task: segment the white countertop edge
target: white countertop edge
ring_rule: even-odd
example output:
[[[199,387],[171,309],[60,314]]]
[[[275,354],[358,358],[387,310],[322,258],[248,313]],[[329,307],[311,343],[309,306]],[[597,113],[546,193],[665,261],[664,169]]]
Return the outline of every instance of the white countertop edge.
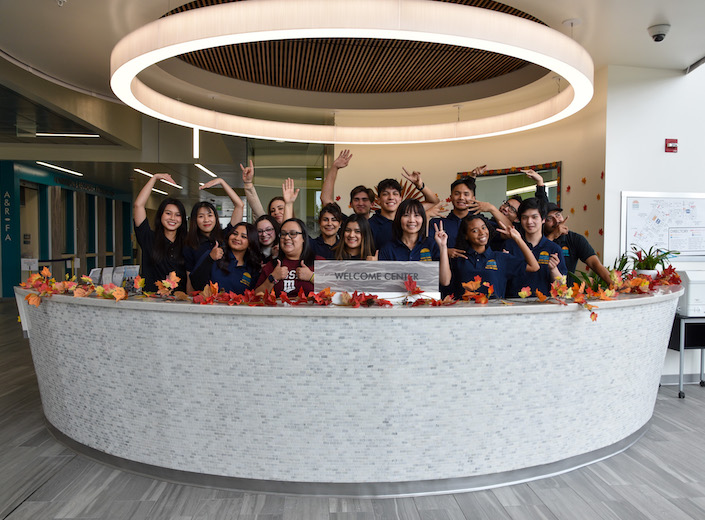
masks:
[[[191,302],[175,301],[167,302],[153,298],[139,298],[132,297],[128,300],[118,301],[93,297],[77,298],[66,295],[54,295],[50,297],[42,297],[42,306],[48,300],[78,305],[136,310],[148,310],[187,313],[255,315],[302,316],[335,316],[418,317],[465,315],[491,315],[536,314],[558,312],[587,312],[574,302],[564,305],[552,303],[538,303],[535,298],[507,300],[515,304],[509,305],[496,301],[483,305],[467,302],[461,302],[452,306],[436,307],[425,306],[413,307],[396,306],[388,307],[353,308],[346,306],[324,306],[312,305],[290,306],[286,305],[250,307],[246,305],[230,306],[224,304],[198,305]],[[602,309],[630,306],[646,305],[679,297],[685,290],[680,286],[660,286],[652,294],[626,294],[613,301],[589,300],[590,305],[595,305],[597,314]],[[15,287],[15,293],[23,297],[31,291],[20,287]]]

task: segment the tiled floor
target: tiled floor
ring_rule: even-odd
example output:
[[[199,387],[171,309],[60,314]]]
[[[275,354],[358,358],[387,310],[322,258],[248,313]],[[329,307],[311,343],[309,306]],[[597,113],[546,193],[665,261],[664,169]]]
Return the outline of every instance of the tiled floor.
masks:
[[[705,519],[705,387],[687,386],[685,399],[676,399],[677,387],[663,387],[659,393],[654,420],[645,437],[627,451],[607,460],[560,476],[518,485],[471,493],[398,499],[343,499],[265,495],[185,486],[151,479],[107,467],[75,454],[54,440],[45,429],[28,343],[22,338],[14,300],[0,301],[0,324],[4,333],[0,337],[0,519],[156,519],[190,520],[203,519],[263,520],[299,519],[303,520],[462,519],[570,519],[652,519],[656,520]]]

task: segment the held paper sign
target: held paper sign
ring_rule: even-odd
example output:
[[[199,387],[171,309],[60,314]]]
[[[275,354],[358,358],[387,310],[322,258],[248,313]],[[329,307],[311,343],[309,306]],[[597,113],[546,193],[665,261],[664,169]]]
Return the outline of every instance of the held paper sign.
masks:
[[[437,292],[439,285],[439,262],[404,261],[323,261],[316,260],[314,267],[315,276],[314,281],[314,286],[316,293],[328,287],[333,291],[338,292],[346,291],[350,293],[355,291],[369,293],[406,292],[405,283],[410,275],[420,289],[424,291]]]

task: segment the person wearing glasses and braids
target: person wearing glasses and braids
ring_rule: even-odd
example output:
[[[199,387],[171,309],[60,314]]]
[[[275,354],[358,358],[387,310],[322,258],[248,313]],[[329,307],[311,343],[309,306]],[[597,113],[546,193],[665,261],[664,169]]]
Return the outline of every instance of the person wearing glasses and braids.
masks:
[[[314,259],[323,260],[324,258],[316,256],[310,245],[309,239],[305,224],[300,219],[292,218],[283,222],[280,232],[279,251],[278,257],[265,264],[256,284],[256,292],[268,292],[273,289],[278,297],[282,293],[295,297],[302,288],[306,294],[314,290]]]

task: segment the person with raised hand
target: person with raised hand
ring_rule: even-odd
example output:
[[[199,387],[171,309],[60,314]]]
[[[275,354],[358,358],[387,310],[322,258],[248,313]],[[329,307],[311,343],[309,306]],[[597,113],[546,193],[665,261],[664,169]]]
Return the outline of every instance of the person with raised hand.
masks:
[[[509,297],[515,297],[526,286],[530,287],[534,293],[538,290],[545,295],[549,294],[552,282],[567,274],[567,268],[559,246],[546,238],[543,234],[543,227],[546,216],[546,205],[537,198],[530,198],[522,201],[518,213],[522,229],[523,241],[530,250],[538,262],[540,269],[534,272],[529,272],[512,280],[508,286],[507,293]],[[505,246],[508,252],[517,256],[523,256],[519,244],[514,241],[507,240]]]
[[[467,245],[464,254],[444,262],[442,248],[439,278],[441,286],[445,288],[445,294],[450,293],[457,299],[461,299],[464,293],[462,284],[473,280],[478,276],[493,287],[493,295],[504,299],[509,281],[522,276],[528,272],[535,272],[539,270],[539,264],[517,230],[512,226],[507,227],[504,223],[500,223],[501,228],[518,246],[521,256],[516,256],[503,252],[492,250],[489,245],[490,231],[484,216],[477,214],[470,214],[462,222],[458,233],[463,239],[462,243]],[[444,233],[438,234],[444,230],[441,224],[436,233],[436,240],[439,245]],[[480,285],[478,292],[488,293],[488,286]]]
[[[300,191],[300,188],[295,188],[295,184],[293,178],[286,178],[282,185],[282,197],[275,197],[270,203],[270,215],[276,218],[280,224],[284,221],[295,217],[293,205],[297,198]],[[272,205],[277,200],[276,204]]]
[[[261,216],[266,214],[260,200],[258,195],[254,186],[254,167],[253,162],[250,158],[248,167],[244,167],[241,163],[240,166],[242,173],[242,178],[247,201],[251,209],[253,217],[255,220]]]
[[[187,272],[193,271],[197,263],[207,251],[211,250],[216,241],[223,243],[224,239],[224,233],[219,220],[217,210],[211,202],[203,201],[194,204],[189,221],[189,229],[183,253]],[[215,186],[221,186],[232,202],[234,208],[228,225],[225,231],[232,226],[242,221],[244,212],[244,203],[240,197],[229,184],[221,178],[215,178],[199,187],[199,190],[206,190]]]
[[[133,214],[135,235],[142,252],[141,266],[142,276],[145,280],[144,292],[157,292],[156,282],[166,279],[172,271],[180,278],[177,290],[186,292],[187,286],[187,274],[183,254],[187,233],[187,228],[185,216],[185,209],[181,201],[170,197],[164,199],[158,207],[154,222],[154,230],[151,229],[147,218],[146,205],[153,187],[158,180],[164,180],[174,184],[172,177],[168,174],[160,173],[149,178],[145,185],[140,191],[133,204]]]
[[[402,201],[402,188],[400,183],[394,179],[385,179],[377,185],[377,193],[380,210],[368,220],[372,230],[376,246],[380,250],[389,242],[394,239],[393,224],[397,210]],[[424,197],[424,201],[418,201],[424,211],[425,219],[425,210],[434,207],[439,201],[438,197],[426,186],[421,177],[421,173],[417,171],[410,173],[402,166],[402,176],[414,185]]]
[[[256,228],[252,224],[241,222],[226,230],[224,248],[217,242],[213,249],[200,260],[197,267],[191,274],[191,281],[195,290],[202,290],[210,282],[217,283],[220,290],[241,294],[246,290],[254,288],[254,284],[258,280],[262,261]]]

